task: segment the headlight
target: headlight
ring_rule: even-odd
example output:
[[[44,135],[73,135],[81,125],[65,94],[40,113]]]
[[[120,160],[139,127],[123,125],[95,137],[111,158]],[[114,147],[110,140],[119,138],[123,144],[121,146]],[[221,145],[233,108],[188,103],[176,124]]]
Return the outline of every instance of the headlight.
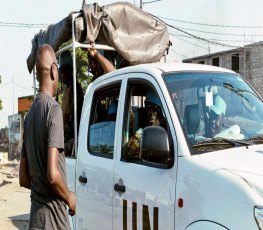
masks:
[[[263,230],[263,207],[257,207],[257,205],[254,209],[254,215],[257,222],[258,226],[260,230]]]

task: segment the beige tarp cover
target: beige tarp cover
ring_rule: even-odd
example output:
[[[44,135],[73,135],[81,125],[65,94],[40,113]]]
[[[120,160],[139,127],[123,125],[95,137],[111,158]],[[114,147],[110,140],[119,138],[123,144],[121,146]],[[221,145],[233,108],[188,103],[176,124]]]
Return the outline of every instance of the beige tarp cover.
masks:
[[[132,65],[136,64],[156,62],[164,55],[170,44],[169,39],[168,30],[165,24],[161,21],[153,16],[146,13],[130,3],[118,2],[100,7],[97,3],[91,4],[83,4],[81,11],[80,10],[81,16],[76,19],[74,24],[76,41],[88,44],[97,44],[108,45],[112,47],[125,59]],[[56,52],[62,44],[72,38],[71,31],[71,14],[56,24],[49,26],[45,31],[41,30],[32,40],[32,49],[27,61],[28,70],[31,74],[35,61],[36,51],[40,45],[46,43],[51,45]]]

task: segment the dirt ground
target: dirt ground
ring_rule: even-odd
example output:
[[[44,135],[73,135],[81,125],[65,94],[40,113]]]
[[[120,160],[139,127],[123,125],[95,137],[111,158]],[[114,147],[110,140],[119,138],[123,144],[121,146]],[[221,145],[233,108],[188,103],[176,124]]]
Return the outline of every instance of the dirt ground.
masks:
[[[7,161],[7,153],[0,153],[0,229],[7,230],[17,230],[17,229],[21,230],[28,229],[28,224],[30,205],[30,192],[28,189],[22,188],[19,185],[18,177],[19,167],[19,161]]]

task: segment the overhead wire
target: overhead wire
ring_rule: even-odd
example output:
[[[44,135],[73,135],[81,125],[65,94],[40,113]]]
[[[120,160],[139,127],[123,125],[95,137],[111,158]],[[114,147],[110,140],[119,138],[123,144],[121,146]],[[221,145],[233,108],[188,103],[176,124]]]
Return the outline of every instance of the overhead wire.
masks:
[[[32,93],[33,89],[32,87],[32,89],[26,88],[22,86],[15,82],[14,83],[15,85],[25,90],[31,91]]]
[[[212,34],[226,36],[247,36],[258,37],[263,36],[263,35],[252,35],[229,33],[225,33],[215,32],[200,30],[178,26],[173,25],[168,23],[162,20],[168,20],[183,23],[195,25],[208,26],[213,27],[236,28],[249,28],[253,29],[258,28],[263,28],[263,26],[251,26],[229,25],[223,25],[215,24],[201,23],[183,20],[181,20],[170,18],[160,16],[152,15],[153,16],[161,20],[171,29],[176,30],[186,35],[182,36],[184,35],[180,35],[170,34],[174,36],[175,36],[179,39],[179,37],[183,37],[191,39],[195,39],[201,41],[210,45],[214,45],[219,46],[231,48],[239,48],[240,46],[222,43],[225,42],[230,42],[249,43],[248,41],[234,40],[218,39],[202,37],[203,36],[198,36],[187,31],[193,31],[201,33]],[[13,27],[22,27],[31,28],[46,27],[50,25],[51,24],[45,23],[26,23],[6,22],[0,21],[0,26]],[[198,47],[201,48],[208,50],[209,49],[197,45],[185,40],[185,39],[180,38],[182,40]]]
[[[186,59],[188,59],[188,57],[183,54],[177,52],[171,48],[169,51],[171,51],[173,53]]]
[[[237,36],[262,37],[263,35],[251,34],[241,34],[227,33],[223,33],[207,31],[200,30],[189,28],[182,27],[180,26],[176,26],[169,24],[165,22],[166,24],[172,28],[179,30],[180,30],[185,33],[187,32],[183,30],[192,31],[196,31],[194,32],[213,34],[227,36]],[[50,25],[51,24],[45,23],[23,23],[17,22],[19,23],[13,22],[6,22],[0,21],[0,26],[9,27],[20,27],[33,28],[46,27]],[[202,23],[199,23],[181,20],[174,19],[165,17],[158,16],[152,15],[160,19],[170,20],[173,21],[186,23],[198,25],[214,26],[229,27],[252,28],[263,28],[263,26],[234,26],[218,25]],[[206,39],[199,36],[193,35],[192,34],[189,36],[195,36],[195,38],[200,39]],[[228,46],[230,45],[224,44],[216,44],[219,45],[224,46]]]
[[[1,84],[0,87],[3,87],[13,82],[11,81],[8,82],[4,84]]]
[[[208,43],[212,45],[217,45],[225,47],[234,48],[239,48],[241,47],[237,45],[233,45],[222,43],[223,42],[229,42],[234,43],[232,42],[239,43],[246,43],[251,44],[251,41],[243,40],[239,40],[223,39],[207,38],[198,36],[190,33],[178,28],[179,27],[172,26],[174,25],[167,24],[167,26],[171,27],[171,28],[179,31],[187,35],[172,35],[179,37],[183,37],[192,39],[196,39],[206,43]],[[256,42],[258,41],[254,41],[252,42]]]
[[[13,84],[25,90],[31,91],[34,89],[31,89],[24,87],[12,80],[5,83],[6,84],[1,84],[0,87],[1,88],[13,83],[15,83]]]
[[[41,23],[20,23],[10,22],[6,22],[0,21],[0,26],[5,27],[19,27],[34,28],[46,27],[51,24]]]
[[[183,33],[188,35],[192,37],[201,41],[204,41],[210,44],[217,45],[225,47],[234,48],[239,48],[239,46],[229,45],[230,44],[225,44],[218,42],[209,40],[205,38],[192,34],[176,27],[176,26],[171,25],[165,22],[167,26],[168,26]]]
[[[157,16],[155,16],[162,19],[174,21],[179,22],[190,24],[197,25],[205,26],[216,27],[234,28],[247,28],[252,29],[263,28],[263,26],[248,26],[232,25],[223,25],[215,24],[201,23],[188,21],[175,19],[165,17]]]
[[[178,31],[184,34],[186,38],[194,39],[210,44],[208,45],[213,45],[231,48],[239,48],[242,46],[238,45],[227,44],[224,42],[229,42],[234,43],[232,42],[238,43],[250,43],[251,45],[251,41],[242,40],[219,39],[211,38],[207,38],[200,36],[198,36],[187,31],[193,31],[201,33],[205,33],[218,35],[237,36],[258,37],[263,36],[263,35],[254,35],[250,34],[248,35],[244,34],[224,33],[215,32],[192,29],[187,28],[173,25],[168,23],[162,20],[171,20],[173,21],[187,23],[196,25],[209,26],[235,28],[233,27],[240,28],[249,28],[253,29],[258,28],[263,28],[263,26],[252,26],[222,25],[215,24],[201,23],[193,22],[181,20],[172,19],[170,18],[157,16],[153,15],[154,16],[160,20],[161,20],[171,29],[177,30]],[[183,37],[183,35],[176,35],[172,34],[178,38],[179,38],[179,36]],[[186,43],[186,40],[181,38],[182,41],[183,39]],[[187,41],[188,43],[192,44],[191,42]],[[197,46],[196,44],[193,45]]]
[[[208,38],[205,38],[212,41],[228,42],[234,42],[245,43],[249,41],[240,40],[236,40],[224,39],[222,39]],[[192,39],[193,37],[185,35],[176,35],[179,37],[189,38]]]
[[[263,37],[263,34],[259,35],[261,34],[256,35],[258,34],[243,34],[227,33],[217,32],[209,31],[199,30],[190,28],[180,27],[182,26],[177,26],[177,28],[186,30],[191,31],[202,33],[211,34],[226,36],[234,36],[245,37],[243,36],[252,37]]]
[[[209,48],[201,46],[191,42],[179,37],[177,37],[179,39],[185,42],[197,47],[200,48],[204,49],[208,51],[209,49]],[[176,37],[177,36],[175,34],[169,33],[171,35]]]
[[[240,46],[236,46],[222,43],[214,41],[209,40],[205,38],[198,36],[183,30],[179,28],[178,27],[168,23],[162,20],[163,19],[165,18],[163,17],[159,17],[155,15],[149,14],[163,22],[165,25],[180,32],[188,35],[198,40],[206,42],[212,45],[216,45],[224,47],[233,48],[240,48]]]

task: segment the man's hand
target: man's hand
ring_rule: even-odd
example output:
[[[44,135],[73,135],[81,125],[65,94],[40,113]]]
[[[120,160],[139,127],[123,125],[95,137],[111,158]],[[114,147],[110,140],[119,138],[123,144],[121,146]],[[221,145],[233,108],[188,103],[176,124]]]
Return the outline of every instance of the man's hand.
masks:
[[[68,212],[70,216],[74,216],[76,211],[76,197],[74,193],[73,192],[69,192],[69,196],[68,201],[67,203],[69,208]]]
[[[99,62],[101,66],[104,71],[104,73],[108,73],[115,70],[115,68],[111,62],[106,58],[102,55],[101,55],[99,51],[98,51],[93,47],[88,49],[89,54],[91,57]]]
[[[92,58],[97,57],[98,53],[98,52],[95,48],[91,48],[89,49],[88,50],[88,51],[90,55]]]
[[[69,208],[69,212],[70,216],[75,214],[76,206],[76,198],[74,193],[69,191],[65,182],[58,167],[59,152],[57,148],[51,147],[52,148],[48,148],[48,158],[47,173],[47,177],[50,184],[56,194],[66,202]]]

